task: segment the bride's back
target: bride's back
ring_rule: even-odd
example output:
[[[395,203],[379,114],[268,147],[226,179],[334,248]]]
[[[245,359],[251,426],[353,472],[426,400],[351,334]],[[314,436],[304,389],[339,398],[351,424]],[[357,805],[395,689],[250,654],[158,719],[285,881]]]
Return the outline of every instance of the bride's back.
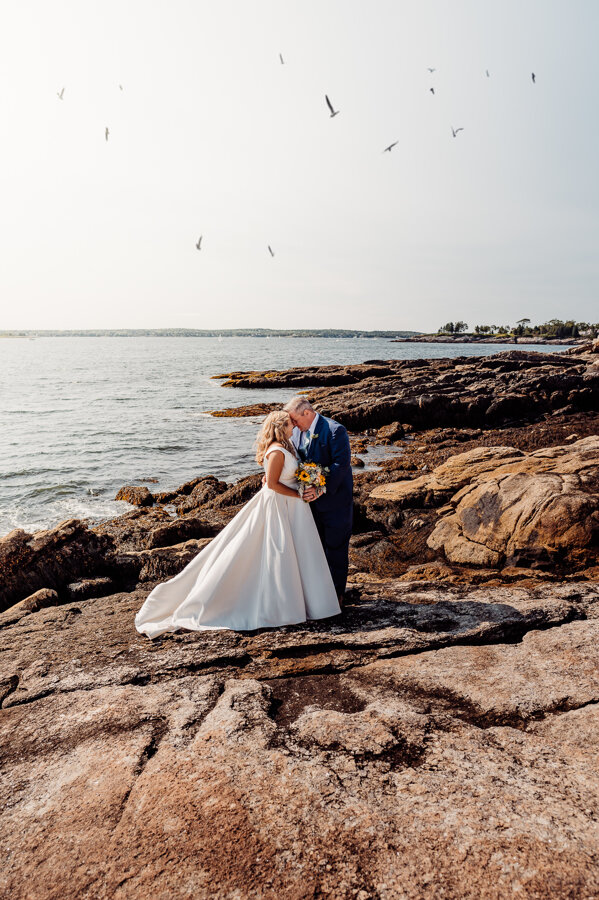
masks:
[[[298,460],[296,456],[277,442],[273,442],[266,451],[263,464],[266,469],[268,459],[270,454],[276,450],[283,453],[284,457],[284,463],[279,480],[283,483],[292,488],[297,489],[297,484],[296,473]]]

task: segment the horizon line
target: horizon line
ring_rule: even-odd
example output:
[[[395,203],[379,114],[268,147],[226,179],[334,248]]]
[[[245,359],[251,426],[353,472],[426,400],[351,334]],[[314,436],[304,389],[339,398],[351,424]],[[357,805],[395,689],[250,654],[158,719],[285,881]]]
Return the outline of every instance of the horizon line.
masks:
[[[212,328],[195,328],[172,326],[174,327],[165,326],[156,328],[144,327],[131,328],[118,326],[119,327],[75,328],[0,328],[0,335],[19,333],[59,332],[63,333],[80,332],[121,331],[136,332],[154,332],[169,331],[206,333],[261,332],[274,334],[281,333],[300,332],[306,334],[320,334],[326,332],[354,334],[418,334],[433,333],[421,330],[400,328],[396,329],[331,328],[309,329],[301,327],[275,328],[263,328],[259,326],[246,327]]]

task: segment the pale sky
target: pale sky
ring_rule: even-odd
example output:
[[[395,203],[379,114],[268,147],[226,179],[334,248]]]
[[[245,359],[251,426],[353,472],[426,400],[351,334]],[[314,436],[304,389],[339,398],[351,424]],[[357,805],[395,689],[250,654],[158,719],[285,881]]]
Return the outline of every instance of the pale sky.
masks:
[[[457,318],[474,324],[509,324],[524,316],[540,322],[553,317],[599,321],[599,190],[598,57],[599,3],[595,0],[356,0],[149,0],[5,0],[0,4],[1,152],[0,181],[0,328],[321,327],[430,330]],[[341,113],[329,118],[325,92]]]

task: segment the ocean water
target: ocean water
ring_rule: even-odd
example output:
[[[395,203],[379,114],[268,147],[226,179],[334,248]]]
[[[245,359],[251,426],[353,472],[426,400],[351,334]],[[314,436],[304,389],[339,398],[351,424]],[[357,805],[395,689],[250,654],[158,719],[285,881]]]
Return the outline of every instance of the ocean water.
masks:
[[[92,525],[133,508],[113,498],[122,485],[145,482],[151,490],[169,490],[196,476],[211,474],[230,481],[256,470],[252,447],[260,420],[213,418],[207,411],[262,401],[283,402],[295,392],[291,390],[262,391],[224,388],[210,376],[234,370],[283,369],[291,366],[359,363],[368,359],[421,358],[490,355],[510,348],[503,345],[393,343],[379,339],[209,338],[155,337],[6,338],[0,341],[0,537],[17,527],[30,531],[51,527],[70,516],[84,518]],[[564,346],[518,346],[522,350],[561,351]]]

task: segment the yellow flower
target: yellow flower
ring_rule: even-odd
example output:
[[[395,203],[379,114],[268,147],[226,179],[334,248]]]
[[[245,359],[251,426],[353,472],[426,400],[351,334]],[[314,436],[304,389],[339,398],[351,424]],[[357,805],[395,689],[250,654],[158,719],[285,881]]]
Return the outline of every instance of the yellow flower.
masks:
[[[319,477],[319,484],[320,486],[324,486],[325,484],[325,479],[324,475],[321,474]]]
[[[300,481],[304,482],[308,482],[310,479],[310,477],[308,473],[303,471],[300,471],[297,477]]]

